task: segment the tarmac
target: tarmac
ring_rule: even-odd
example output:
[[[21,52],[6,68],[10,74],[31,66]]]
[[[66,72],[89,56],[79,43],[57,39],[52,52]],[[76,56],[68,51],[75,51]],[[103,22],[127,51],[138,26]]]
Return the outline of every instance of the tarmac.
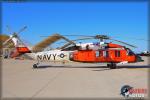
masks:
[[[146,61],[130,64],[121,65],[116,69],[110,69],[106,67],[106,64],[102,64],[96,63],[97,64],[81,63],[76,62],[63,64],[61,63],[53,63],[55,62],[45,63],[43,62],[39,68],[33,69],[32,66],[36,62],[32,60],[25,60],[3,59],[2,62],[2,98],[107,98],[120,98],[124,99],[124,98],[120,93],[121,87],[125,85],[129,85],[135,88],[141,88],[148,89],[148,71],[150,68],[148,64],[148,60],[147,56],[142,58]],[[145,98],[147,98],[147,94],[145,94]]]

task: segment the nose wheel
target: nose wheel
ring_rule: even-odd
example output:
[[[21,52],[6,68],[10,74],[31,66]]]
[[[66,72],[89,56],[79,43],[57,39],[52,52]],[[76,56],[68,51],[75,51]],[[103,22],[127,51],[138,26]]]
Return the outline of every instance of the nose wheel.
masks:
[[[35,63],[37,64],[33,64],[33,68],[38,68],[39,63]]]

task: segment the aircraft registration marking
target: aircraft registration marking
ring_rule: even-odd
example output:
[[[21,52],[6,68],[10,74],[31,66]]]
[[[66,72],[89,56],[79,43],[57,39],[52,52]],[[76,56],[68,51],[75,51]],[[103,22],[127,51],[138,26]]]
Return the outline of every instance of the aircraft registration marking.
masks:
[[[56,60],[58,58],[56,57],[63,58],[67,55],[65,55],[62,53],[60,54],[45,54],[41,55],[43,54],[38,54],[36,58],[38,59],[36,60]]]
[[[56,60],[56,55],[58,54],[46,54],[42,55],[37,55],[37,60]]]

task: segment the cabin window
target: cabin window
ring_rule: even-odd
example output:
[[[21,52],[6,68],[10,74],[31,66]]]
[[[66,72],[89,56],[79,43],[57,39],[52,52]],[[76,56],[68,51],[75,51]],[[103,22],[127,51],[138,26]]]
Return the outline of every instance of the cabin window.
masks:
[[[109,52],[107,51],[103,51],[104,58],[105,57],[109,57]]]
[[[115,57],[120,57],[120,51],[115,51]]]
[[[110,52],[106,51],[106,57],[109,57],[109,53]]]
[[[96,51],[96,57],[99,57],[100,56],[100,52],[98,51]]]

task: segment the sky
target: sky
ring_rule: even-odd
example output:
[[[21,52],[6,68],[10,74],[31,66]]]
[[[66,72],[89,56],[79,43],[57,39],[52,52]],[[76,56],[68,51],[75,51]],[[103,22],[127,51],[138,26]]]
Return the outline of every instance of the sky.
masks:
[[[143,51],[148,50],[148,41],[146,41],[148,38],[148,3],[146,2],[30,2],[14,3],[10,3],[6,2],[8,3],[2,3],[2,33],[8,34],[9,36],[10,32],[6,29],[7,24],[13,32],[18,32],[22,27],[27,26],[27,29],[23,31],[23,32],[19,34],[21,38],[21,39],[25,40],[34,45],[44,39],[40,36],[49,36],[55,33],[58,33],[62,35],[92,35],[101,34],[107,35],[115,39],[117,39],[139,47],[135,49],[131,47],[134,51],[139,52]],[[73,39],[73,37],[69,37],[67,38]],[[139,39],[146,39],[144,40],[137,40]],[[89,42],[93,42],[91,39]]]

